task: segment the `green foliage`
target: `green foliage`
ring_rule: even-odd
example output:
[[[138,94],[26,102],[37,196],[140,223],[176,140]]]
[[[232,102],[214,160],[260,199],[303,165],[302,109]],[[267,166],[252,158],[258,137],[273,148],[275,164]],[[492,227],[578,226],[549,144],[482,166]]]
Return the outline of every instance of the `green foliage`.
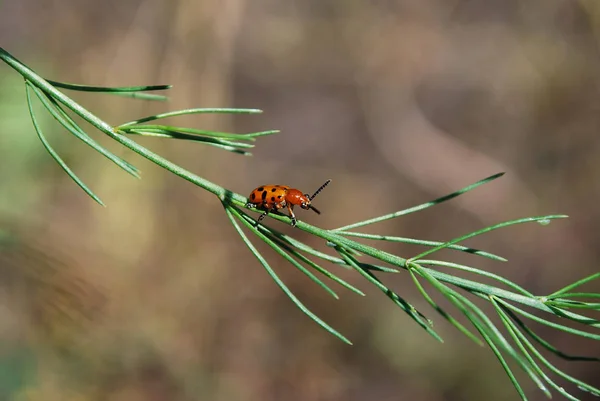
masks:
[[[429,319],[411,303],[384,284],[381,277],[406,271],[423,297],[439,315],[477,344],[488,345],[499,361],[522,399],[526,397],[513,370],[515,365],[526,373],[546,395],[551,396],[546,384],[568,399],[578,399],[547,375],[547,371],[587,392],[600,396],[600,390],[566,374],[540,353],[541,348],[563,359],[598,363],[598,358],[569,355],[559,350],[534,332],[528,321],[540,323],[576,336],[599,341],[600,320],[572,311],[599,312],[600,303],[587,301],[600,298],[599,293],[573,292],[579,287],[600,278],[600,273],[589,276],[547,296],[537,296],[505,278],[474,267],[442,260],[424,259],[443,249],[464,252],[502,262],[507,260],[488,252],[459,245],[467,239],[516,224],[536,222],[543,226],[553,220],[568,217],[563,215],[554,215],[511,220],[463,235],[447,242],[439,242],[356,232],[351,230],[399,217],[431,207],[454,198],[501,177],[501,172],[448,195],[415,207],[330,230],[326,230],[298,221],[297,228],[323,240],[334,250],[334,255],[321,252],[298,240],[264,224],[256,225],[250,210],[244,208],[247,199],[184,169],[131,140],[128,136],[139,135],[190,140],[247,156],[257,137],[278,132],[268,131],[243,134],[216,132],[191,128],[147,123],[180,115],[199,113],[259,113],[253,109],[190,109],[149,116],[115,126],[111,126],[62,93],[58,89],[95,92],[153,100],[164,100],[163,96],[143,93],[147,91],[169,89],[167,85],[123,88],[105,88],[68,84],[45,80],[0,48],[0,58],[24,77],[31,120],[44,147],[75,182],[98,203],[103,203],[68,167],[51,147],[37,123],[31,92],[50,114],[69,132],[133,176],[140,177],[134,166],[105,149],[91,138],[82,127],[73,120],[71,113],[78,115],[93,127],[150,161],[216,195],[220,200],[230,221],[243,241],[274,281],[296,306],[327,331],[350,345],[347,338],[313,313],[298,299],[277,275],[269,263],[252,242],[252,238],[264,242],[292,266],[299,270],[337,300],[338,295],[318,274],[357,294],[364,295],[362,291],[346,282],[327,269],[324,264],[337,265],[352,269],[382,292],[396,305],[435,339],[442,341]],[[424,245],[431,249],[406,259],[362,243],[351,238]],[[469,322],[468,327],[439,305],[425,289],[425,283],[443,297]],[[497,315],[497,324],[469,298],[474,296],[492,305]],[[453,269],[475,275],[472,279],[442,272],[439,268]],[[477,275],[497,281],[497,286],[481,283],[476,280]],[[286,216],[271,213],[270,218],[286,223],[291,220]],[[559,324],[539,316],[550,315],[562,318]],[[376,262],[364,262],[365,255]],[[251,236],[244,233],[244,226]]]

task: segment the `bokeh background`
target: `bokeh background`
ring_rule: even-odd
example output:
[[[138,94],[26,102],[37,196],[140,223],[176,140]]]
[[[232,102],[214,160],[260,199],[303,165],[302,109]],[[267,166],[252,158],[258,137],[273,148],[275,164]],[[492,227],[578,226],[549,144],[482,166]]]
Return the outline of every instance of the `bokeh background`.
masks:
[[[335,227],[418,204],[453,191],[501,170],[508,175],[452,202],[366,230],[370,232],[443,241],[493,223],[526,216],[565,213],[571,217],[545,226],[518,226],[491,233],[467,243],[509,258],[504,264],[470,256],[452,257],[510,278],[538,295],[547,294],[598,269],[600,230],[600,96],[600,3],[595,0],[496,1],[452,0],[343,1],[339,0],[53,1],[0,1],[0,44],[46,78],[107,87],[172,83],[170,103],[153,103],[98,94],[72,94],[75,99],[112,124],[158,112],[193,107],[247,107],[264,109],[264,114],[253,116],[208,115],[179,118],[177,124],[239,133],[280,128],[281,134],[260,139],[250,158],[186,142],[141,139],[141,143],[195,173],[244,195],[262,183],[283,183],[310,192],[329,177],[334,181],[315,201],[323,215],[299,211],[300,218],[323,227]],[[43,149],[29,120],[22,78],[6,65],[0,65],[0,217],[3,247],[0,256],[0,399],[35,400],[517,400],[517,395],[489,349],[477,347],[431,311],[445,344],[436,343],[386,298],[350,271],[339,274],[368,293],[365,298],[343,291],[336,302],[273,253],[264,251],[277,271],[307,305],[356,344],[350,348],[329,335],[302,314],[273,283],[236,234],[215,197],[94,133],[96,139],[143,170],[143,180],[132,178],[52,123],[50,116],[41,119],[52,144],[75,171],[109,206],[100,208],[75,185]],[[567,352],[600,356],[599,344],[542,327],[538,331]],[[392,287],[423,310],[429,310],[406,273],[385,278]],[[598,364],[557,362],[574,376],[596,385],[600,384]],[[407,258],[419,252],[420,247],[392,244],[384,248]],[[324,244],[279,222],[267,221],[319,248]],[[531,400],[545,399],[523,374],[519,375]]]

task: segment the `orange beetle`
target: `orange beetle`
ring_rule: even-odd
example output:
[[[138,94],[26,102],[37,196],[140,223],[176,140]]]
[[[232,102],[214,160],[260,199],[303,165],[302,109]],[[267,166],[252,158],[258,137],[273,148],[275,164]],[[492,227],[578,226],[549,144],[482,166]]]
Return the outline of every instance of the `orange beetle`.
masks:
[[[291,225],[294,226],[298,223],[292,208],[297,205],[306,210],[311,209],[318,214],[320,214],[319,210],[312,206],[311,201],[332,181],[328,180],[311,196],[303,193],[297,189],[282,185],[263,185],[253,190],[245,207],[262,209],[265,212],[257,219],[256,226],[270,212],[278,213],[280,209],[287,207],[291,221]]]

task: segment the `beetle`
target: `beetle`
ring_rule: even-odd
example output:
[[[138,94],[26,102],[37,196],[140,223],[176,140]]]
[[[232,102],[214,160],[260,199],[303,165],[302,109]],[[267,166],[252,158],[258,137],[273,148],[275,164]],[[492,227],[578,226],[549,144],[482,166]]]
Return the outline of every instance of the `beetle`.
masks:
[[[296,226],[297,220],[293,210],[294,206],[299,206],[303,209],[307,210],[311,209],[318,214],[321,214],[319,210],[314,207],[310,202],[331,182],[331,178],[318,188],[312,196],[308,194],[303,194],[300,190],[282,185],[262,185],[253,190],[249,196],[246,207],[251,208],[257,208],[265,211],[260,215],[256,222],[257,226],[270,212],[279,213],[279,209],[287,207],[292,226]]]

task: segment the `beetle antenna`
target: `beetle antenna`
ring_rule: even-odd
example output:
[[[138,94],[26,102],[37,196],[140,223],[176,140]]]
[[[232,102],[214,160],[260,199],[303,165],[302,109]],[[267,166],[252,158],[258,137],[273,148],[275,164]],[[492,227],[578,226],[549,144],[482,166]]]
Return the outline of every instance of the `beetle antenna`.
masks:
[[[320,186],[314,194],[308,199],[311,200],[311,201],[331,182],[331,179],[328,179],[324,184]]]
[[[320,215],[321,213],[318,209],[311,205],[309,205],[309,209],[313,210],[315,212]]]

